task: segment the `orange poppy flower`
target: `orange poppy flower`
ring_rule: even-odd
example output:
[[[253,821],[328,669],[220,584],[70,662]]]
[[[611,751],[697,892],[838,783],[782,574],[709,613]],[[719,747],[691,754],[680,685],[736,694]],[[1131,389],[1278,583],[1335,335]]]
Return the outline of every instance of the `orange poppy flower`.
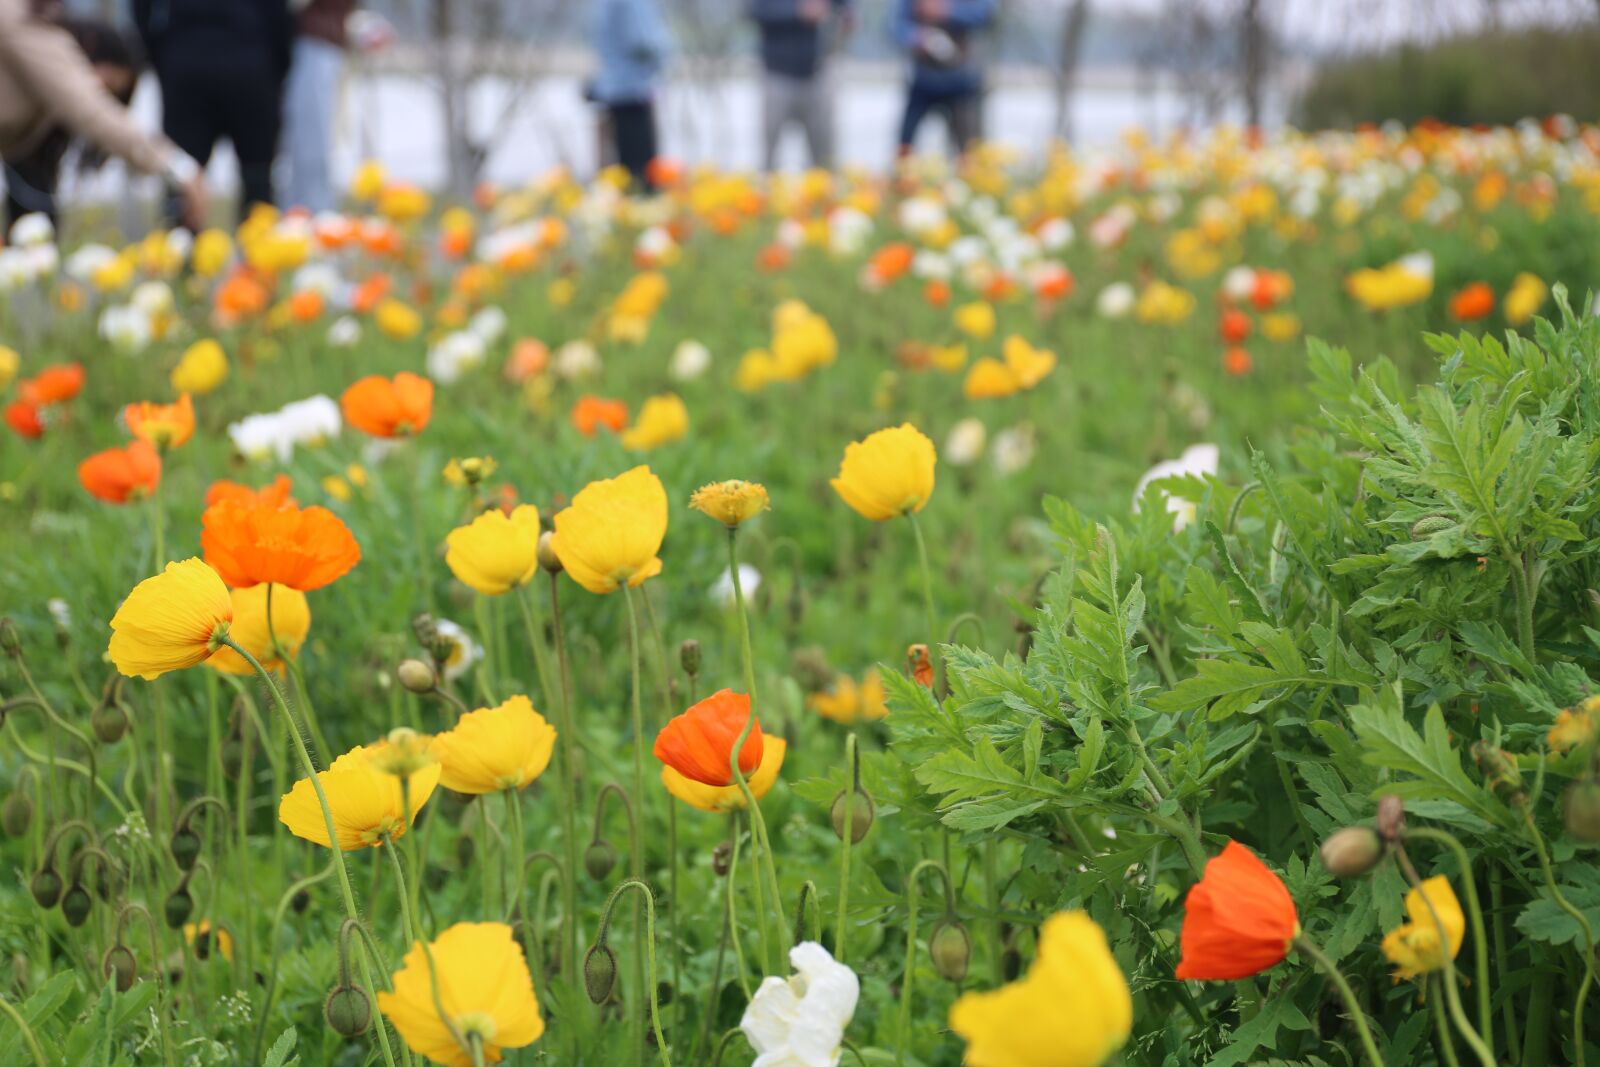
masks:
[[[430,380],[409,372],[399,372],[392,380],[376,375],[366,377],[351,385],[340,399],[345,420],[360,430],[377,437],[390,438],[420,433],[430,421],[434,387]]]
[[[952,297],[951,286],[946,282],[939,279],[932,279],[927,282],[923,290],[924,299],[931,307],[942,308],[948,305]]]
[[[64,402],[77,396],[84,384],[85,372],[82,364],[75,362],[48,366],[31,378],[19,384],[18,391],[19,399],[33,405],[38,406]]]
[[[926,644],[918,643],[909,646],[907,650],[907,659],[911,675],[916,682],[926,688],[932,688],[934,677],[929,648]]]
[[[157,450],[146,441],[136,440],[124,448],[113,448],[94,454],[79,464],[78,473],[80,482],[91,495],[106,502],[121,504],[147,497],[159,486],[162,464]]]
[[[124,409],[123,415],[128,431],[135,437],[163,451],[180,447],[191,438],[196,423],[191,395],[183,392],[175,404],[162,404],[146,401],[128,404]]]
[[[1450,303],[1451,316],[1459,321],[1472,321],[1486,317],[1493,311],[1495,300],[1493,290],[1485,282],[1474,282],[1464,287],[1453,296]]]
[[[269,293],[265,286],[250,272],[243,269],[231,276],[218,287],[215,299],[216,310],[225,318],[234,321],[256,315],[265,309],[269,300]]]
[[[12,430],[20,436],[29,439],[36,439],[42,436],[45,428],[38,406],[25,400],[16,400],[5,408],[5,421]]]
[[[788,266],[792,259],[792,253],[788,247],[778,242],[772,242],[762,247],[757,255],[756,264],[759,269],[770,272],[782,270]]]
[[[392,286],[392,280],[386,273],[375,273],[363,281],[354,291],[351,297],[351,309],[360,314],[371,313],[388,294]]]
[[[1219,323],[1219,333],[1223,341],[1231,345],[1238,345],[1247,339],[1251,331],[1251,321],[1248,315],[1234,307],[1223,311]]]
[[[654,755],[665,764],[690,780],[709,786],[725,787],[734,783],[731,767],[732,750],[752,713],[749,696],[724,689],[702,700],[668,722],[658,735],[654,747]],[[739,770],[748,776],[760,765],[764,750],[763,736],[757,721],[739,752]]]
[[[303,289],[291,295],[287,305],[290,317],[297,323],[308,323],[320,317],[325,307],[325,300],[321,293],[314,289]]]
[[[301,508],[295,505],[246,505],[225,501],[208,507],[202,517],[201,547],[207,563],[232,587],[243,588],[269,581],[305,592],[326,586],[350,570],[361,558],[360,547],[350,531],[334,513],[320,507]]]
[[[869,264],[869,269],[879,282],[887,284],[902,276],[910,269],[915,251],[909,243],[901,242],[894,242],[883,247],[874,254]]]
[[[1231,980],[1248,977],[1270,968],[1283,960],[1300,930],[1295,905],[1282,881],[1247,848],[1231,840],[1220,854],[1207,862],[1201,880],[1190,889],[1185,902],[1185,915],[1181,932],[1181,958],[1175,974],[1178,979]]]
[[[602,426],[613,433],[620,433],[628,423],[628,407],[624,401],[585,394],[575,404],[571,413],[572,424],[586,437],[593,437]]]
[[[290,477],[280,473],[272,483],[259,489],[225,479],[214,482],[207,490],[204,501],[207,508],[224,502],[247,506],[257,506],[277,507],[296,504],[290,494],[292,485]]]
[[[646,176],[651,185],[660,188],[667,188],[675,185],[682,181],[685,175],[685,167],[676,160],[658,156],[649,161],[646,167]]]
[[[1250,373],[1253,368],[1253,360],[1248,350],[1240,346],[1232,346],[1225,351],[1223,361],[1223,369],[1229,376],[1241,377]]]
[[[504,377],[510,382],[521,382],[541,374],[548,366],[550,355],[548,347],[544,342],[533,338],[521,338],[515,342],[503,368]]]

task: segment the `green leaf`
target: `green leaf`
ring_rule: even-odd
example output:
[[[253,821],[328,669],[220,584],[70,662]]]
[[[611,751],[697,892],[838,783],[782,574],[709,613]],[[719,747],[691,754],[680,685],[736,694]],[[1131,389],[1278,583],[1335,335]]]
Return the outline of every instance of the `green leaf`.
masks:
[[[1489,823],[1510,826],[1511,818],[1504,806],[1465,774],[1459,755],[1450,743],[1449,731],[1439,706],[1434,704],[1426,714],[1422,736],[1410,726],[1394,700],[1379,706],[1359,705],[1349,710],[1352,724],[1364,750],[1364,758],[1369,764],[1412,776],[1384,784],[1381,788],[1409,800],[1449,799]]]
[[[1208,1061],[1208,1067],[1232,1067],[1253,1062],[1255,1052],[1261,1048],[1275,1048],[1278,1043],[1278,1033],[1282,1028],[1294,1031],[1311,1029],[1311,1023],[1290,998],[1280,996],[1267,999],[1255,1016],[1234,1030],[1228,1046]]]
[[[297,1032],[294,1026],[289,1026],[271,1045],[261,1067],[288,1067],[299,1062],[299,1057],[294,1052],[297,1040]]]

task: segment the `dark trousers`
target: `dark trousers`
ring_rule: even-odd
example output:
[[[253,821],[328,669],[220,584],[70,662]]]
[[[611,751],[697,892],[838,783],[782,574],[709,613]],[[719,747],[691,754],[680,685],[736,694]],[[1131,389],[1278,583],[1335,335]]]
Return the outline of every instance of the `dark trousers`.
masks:
[[[14,162],[6,161],[4,168],[6,191],[5,200],[4,233],[8,233],[16,220],[26,214],[43,213],[54,223],[57,216],[57,205],[55,192],[59,171],[59,157],[44,159],[35,156]]]
[[[607,105],[606,111],[617,162],[626,169],[637,183],[648,186],[647,167],[656,156],[658,149],[656,119],[652,102],[639,102]]]
[[[913,148],[918,128],[929,114],[936,111],[944,117],[952,144],[957,152],[965,151],[980,136],[981,92],[976,89],[963,89],[956,91],[933,90],[913,83],[909,88],[899,134],[899,147],[902,154],[908,154]]]
[[[211,56],[163,55],[157,71],[163,95],[163,129],[170,140],[205,166],[219,140],[228,139],[239,161],[242,190],[241,219],[255,203],[273,204],[272,166],[276,153],[281,123],[282,80],[265,61],[230,67],[216,63]]]

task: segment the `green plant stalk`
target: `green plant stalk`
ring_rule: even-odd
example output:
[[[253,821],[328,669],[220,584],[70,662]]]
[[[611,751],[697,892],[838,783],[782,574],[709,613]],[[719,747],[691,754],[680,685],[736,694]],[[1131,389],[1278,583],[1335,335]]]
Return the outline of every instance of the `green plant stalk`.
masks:
[[[1554,1007],[1554,993],[1556,973],[1553,968],[1538,968],[1535,972],[1529,994],[1520,1067],[1545,1067],[1549,1060],[1550,1022]]]
[[[907,880],[906,889],[908,919],[905,955],[897,1024],[896,1065],[903,1065],[905,1053],[910,1043],[910,1021],[915,971],[919,898],[918,879],[924,869],[938,870],[945,882],[947,908],[950,903],[950,890],[947,871],[937,860],[925,859],[914,866]]]
[[[737,912],[736,878],[739,867],[739,857],[742,835],[739,824],[741,818],[736,810],[730,814],[730,838],[731,842],[730,861],[726,882],[727,907],[726,914],[731,933],[741,989],[747,1001],[752,997],[748,979],[748,971],[743,952]]]
[[[261,1049],[277,985],[277,932],[281,927],[286,913],[296,895],[335,874],[332,861],[322,871],[292,883],[280,898],[269,930],[268,947],[268,964],[265,982],[264,1001],[257,1020],[251,1063],[260,1063],[262,1059]]]
[[[937,626],[934,604],[932,574],[924,536],[916,511],[909,511],[905,514],[912,528],[918,554],[927,639],[934,670],[934,692],[936,696],[943,691],[944,669],[941,647],[938,642],[939,630]]]
[[[1444,990],[1452,1019],[1467,1044],[1483,1067],[1496,1067],[1493,1054],[1468,1019],[1461,1003],[1452,953],[1441,951]],[[1403,845],[1396,846],[1395,855],[1409,883],[1416,888],[1434,924],[1440,947],[1449,946],[1449,938],[1443,921],[1429,896],[1420,890],[1422,882]]]
[[[840,858],[840,882],[835,933],[834,958],[841,964],[846,962],[851,853],[854,835],[853,828],[853,815],[856,787],[852,771],[858,771],[857,738],[853,728],[846,738],[846,765],[847,773],[844,797],[844,817],[842,826]]]
[[[1443,980],[1442,976],[1435,976],[1427,983],[1435,988],[1435,995],[1430,1006],[1430,1012],[1434,1020],[1438,1046],[1447,1067],[1460,1067],[1459,1058],[1453,1046],[1453,1042],[1445,1012],[1441,1005],[1443,998],[1443,991],[1439,987]]]
[[[678,839],[678,811],[676,799],[669,796],[667,800],[669,867],[669,886],[668,907],[665,907],[668,950],[670,956],[675,994],[673,1002],[675,1022],[681,1023],[684,998],[676,993],[681,992],[681,955],[678,934],[679,881],[680,861]],[[663,726],[673,717],[673,702],[671,696],[671,672],[665,644],[656,617],[647,587],[642,593],[646,625],[656,650],[660,671],[659,681],[663,716],[661,721]]]
[[[1315,944],[1302,934],[1293,939],[1293,946],[1308,957],[1329,979],[1335,986],[1344,1004],[1349,1018],[1357,1030],[1364,1052],[1373,1067],[1383,1067],[1383,1061],[1364,1014],[1353,990],[1334,962]]]
[[[639,879],[631,878],[622,882],[613,890],[604,907],[595,944],[604,944],[607,936],[610,917],[615,903],[622,893],[631,888],[642,894],[645,920],[643,931],[644,952],[637,954],[648,959],[650,1019],[663,1067],[671,1067],[670,1050],[661,1030],[654,931],[655,913],[654,896],[645,882]],[[638,1046],[642,1054],[642,1041]]]
[[[1583,955],[1584,975],[1575,998],[1573,1013],[1573,1031],[1575,1063],[1580,1067],[1584,1067],[1586,1056],[1584,1034],[1584,1015],[1587,997],[1595,979],[1595,940],[1593,930],[1586,916],[1567,899],[1556,882],[1553,869],[1543,837],[1534,820],[1530,805],[1525,801],[1520,806],[1540,863],[1546,886],[1556,904],[1576,922],[1584,938],[1584,950]]]
[[[1501,868],[1497,865],[1490,865],[1490,885],[1494,959],[1502,969],[1508,967],[1509,957],[1503,915]],[[1502,1004],[1508,1048],[1514,1057],[1521,1044],[1519,1036],[1517,1015],[1512,999],[1508,996]]]
[[[482,660],[476,673],[480,692],[487,706],[494,706],[499,703],[495,696],[493,680],[493,671],[501,665],[499,661],[500,651],[494,647],[493,632],[488,616],[488,598],[480,593],[474,599],[474,614],[476,624],[481,636],[484,651]]]
[[[27,1047],[37,1067],[49,1067],[49,1063],[31,1027],[15,1006],[11,1004],[8,998],[0,996],[0,1010],[16,1024]]]
[[[642,658],[638,620],[631,587],[625,583],[621,584],[628,617],[631,678],[631,711],[634,736],[633,757],[633,804],[638,806],[641,820],[645,801],[644,749],[645,744],[641,690]],[[644,852],[642,827],[636,825],[631,840],[631,876],[642,885],[644,876]],[[634,1012],[635,1028],[634,1045],[636,1062],[642,1063],[644,1041],[640,1017]],[[636,996],[645,993],[643,959],[637,955],[633,958]],[[639,905],[636,901],[635,922],[639,920]],[[649,992],[653,998],[656,991],[652,988]]]
[[[1478,1027],[1485,1045],[1492,1050],[1494,1046],[1492,1001],[1489,971],[1489,949],[1485,926],[1469,855],[1458,839],[1448,832],[1426,827],[1407,829],[1405,838],[1432,841],[1446,847],[1455,858],[1461,873],[1474,940],[1478,1011]]]
[[[508,811],[509,831],[513,841],[512,854],[515,873],[512,881],[513,889],[507,910],[507,922],[513,921],[521,907],[525,883],[525,870],[524,863],[525,847],[523,822],[521,814],[519,793],[516,788],[502,790]]]
[[[739,627],[744,678],[751,705],[751,713],[730,752],[730,772],[745,801],[751,822],[753,860],[764,860],[764,871],[770,885],[777,926],[777,940],[780,956],[787,958],[788,948],[780,885],[775,871],[774,856],[764,819],[757,801],[740,766],[740,754],[758,719],[753,649],[746,602],[743,591],[737,555],[737,527],[728,527],[728,557]],[[761,901],[763,894],[758,881],[756,891],[759,923],[764,931],[768,919]]]
[[[292,714],[280,691],[270,675],[249,651],[230,638],[224,637],[222,643],[236,652],[251,666],[270,692],[294,742],[304,772],[310,781],[322,812],[338,878],[346,917],[359,921],[359,915],[329,802],[303,738],[294,722]],[[387,1067],[396,1067],[385,1028],[380,1026],[376,1030]],[[374,988],[370,962],[363,957],[363,981],[368,988]]]
[[[302,671],[293,655],[278,641],[273,620],[273,604],[275,583],[268,583],[265,601],[265,610],[269,641],[275,659],[282,663],[294,682],[296,696],[299,701],[302,714],[310,731],[313,742],[322,754],[324,766],[332,762],[333,752],[322,732]]]

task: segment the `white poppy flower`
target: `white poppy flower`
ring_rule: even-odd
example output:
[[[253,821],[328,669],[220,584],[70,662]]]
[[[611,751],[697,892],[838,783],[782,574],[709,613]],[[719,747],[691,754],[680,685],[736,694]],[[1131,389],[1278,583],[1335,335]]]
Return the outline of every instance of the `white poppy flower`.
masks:
[[[708,370],[712,361],[711,353],[705,345],[698,341],[686,338],[677,345],[670,362],[670,373],[673,379],[679,381],[690,381],[698,378]]]
[[[1025,423],[1005,430],[996,435],[991,450],[991,459],[996,469],[1003,474],[1015,473],[1027,467],[1033,460],[1037,447],[1036,433],[1030,424]]]
[[[21,215],[12,226],[10,238],[13,245],[24,246],[36,245],[51,242],[54,236],[54,227],[47,215],[37,212]]]
[[[554,370],[560,377],[570,380],[591,376],[599,372],[601,364],[600,357],[593,345],[586,341],[574,340],[564,344],[556,351],[553,361]]]
[[[477,337],[486,345],[492,344],[502,337],[508,325],[508,316],[499,306],[486,306],[473,315],[468,324],[468,330]]]
[[[482,658],[483,650],[461,626],[447,619],[439,618],[435,620],[435,629],[441,639],[448,643],[449,649],[442,665],[444,680],[452,682],[467,672]]]
[[[1205,443],[1189,446],[1178,459],[1158,463],[1143,475],[1135,489],[1133,499],[1133,511],[1137,513],[1146,488],[1152,482],[1168,478],[1187,476],[1203,477],[1216,475],[1219,468],[1220,450],[1216,444]],[[1165,498],[1166,510],[1173,515],[1174,532],[1181,530],[1195,519],[1197,505],[1193,502],[1168,494]]]
[[[731,570],[725,567],[708,591],[712,601],[720,607],[731,607],[735,602],[735,594]],[[739,566],[739,575],[742,592],[746,599],[752,597],[762,584],[763,577],[760,571],[752,565],[742,562]]]
[[[1132,285],[1126,282],[1113,282],[1102,289],[1096,298],[1096,310],[1103,317],[1115,319],[1124,317],[1132,310],[1137,298]]]
[[[800,973],[788,978],[765,977],[741,1019],[741,1029],[758,1054],[752,1067],[837,1067],[841,1060],[844,1032],[855,1012],[860,990],[858,977],[850,968],[835,961],[820,944],[805,941],[790,950],[791,965]]]
[[[352,347],[359,342],[362,332],[362,325],[356,318],[349,316],[343,316],[333,322],[328,329],[327,340],[331,346],[342,348]]]
[[[981,420],[975,417],[968,417],[959,421],[951,430],[946,440],[942,455],[946,461],[956,466],[966,466],[971,464],[982,456],[987,440],[986,428]]]

